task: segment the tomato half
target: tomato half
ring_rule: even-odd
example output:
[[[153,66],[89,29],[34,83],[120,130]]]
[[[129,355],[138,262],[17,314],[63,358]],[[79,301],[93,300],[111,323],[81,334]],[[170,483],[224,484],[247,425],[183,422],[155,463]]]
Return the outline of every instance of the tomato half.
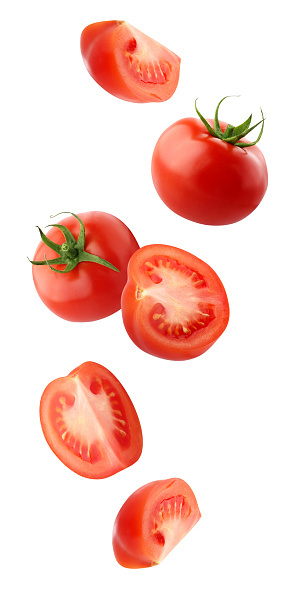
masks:
[[[80,213],[79,218],[83,222],[85,230],[85,251],[94,256],[98,256],[113,265],[118,271],[92,261],[81,261],[70,272],[62,273],[55,272],[47,265],[32,265],[34,283],[39,296],[48,308],[58,316],[70,321],[91,321],[103,318],[112,314],[120,309],[121,294],[127,278],[127,265],[131,256],[139,246],[132,233],[124,223],[114,216],[103,212],[95,212]],[[34,255],[34,263],[44,261],[45,255],[48,261],[56,257],[56,253],[41,240]],[[76,240],[78,240],[79,228],[79,223],[76,217],[68,217],[62,221],[62,225],[69,229]],[[59,227],[52,227],[45,236],[57,244],[65,244],[64,236]],[[52,263],[52,267],[56,270],[65,268],[65,266],[58,266]]]
[[[194,493],[187,483],[177,478],[165,480],[160,480],[149,483],[140,488],[129,497],[120,510],[115,521],[113,532],[113,547],[115,556],[119,564],[127,568],[146,568],[161,563],[173,548],[180,542],[199,520],[201,515]]]
[[[136,462],[142,453],[142,433],[140,423],[134,407],[126,391],[116,377],[104,367],[94,362],[85,362],[71,372],[68,376],[59,378],[51,382],[44,391],[40,403],[40,416],[42,429],[47,442],[54,453],[66,466],[76,473],[84,477],[96,479],[108,477],[126,468]]]
[[[115,96],[124,100],[139,103],[164,101],[170,98],[175,91],[179,80],[180,58],[170,50],[124,21],[117,21],[113,20],[91,24],[84,29],[81,35],[81,52],[86,68],[94,80],[104,89]]]
[[[216,341],[226,328],[229,318],[229,305],[224,287],[218,276],[210,266],[190,253],[171,246],[154,244],[143,247],[133,254],[128,265],[128,280],[122,294],[122,309],[123,321],[127,332],[135,344],[144,351],[156,356],[171,360],[186,360],[201,355]]]
[[[156,144],[152,159],[152,176],[155,188],[163,202],[173,211],[179,215],[188,219],[202,224],[213,225],[222,225],[229,224],[239,221],[252,213],[262,200],[267,188],[268,178],[267,169],[264,157],[257,145],[241,148],[212,136],[200,120],[193,118],[186,118],[178,121],[165,130]],[[220,121],[221,130],[225,131],[227,124]],[[213,120],[208,119],[209,123],[213,126]]]

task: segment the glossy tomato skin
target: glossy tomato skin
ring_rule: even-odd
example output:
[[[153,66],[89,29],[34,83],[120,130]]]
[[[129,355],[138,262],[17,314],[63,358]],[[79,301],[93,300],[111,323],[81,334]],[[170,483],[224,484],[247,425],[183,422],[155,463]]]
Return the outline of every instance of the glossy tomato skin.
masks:
[[[248,148],[240,148],[212,136],[200,120],[193,118],[186,118],[178,121],[165,130],[158,140],[153,153],[152,162],[152,176],[155,187],[160,197],[169,208],[179,215],[195,222],[208,225],[224,225],[234,223],[246,217],[254,211],[261,201],[266,191],[268,182],[268,175],[265,159],[260,149],[255,145]],[[222,132],[227,127],[226,123],[220,122]],[[213,127],[213,120],[208,121]]]
[[[158,480],[147,484],[135,491],[122,506],[116,518],[113,530],[113,548],[116,559],[121,566],[128,568],[144,568],[153,566],[160,563],[175,546],[193,527],[199,521],[201,514],[196,499],[192,490],[186,482],[177,478],[164,480]]]
[[[178,83],[180,66],[180,58],[172,52],[134,27],[123,21],[113,21],[96,22],[88,26],[82,31],[80,44],[82,56],[87,70],[95,81],[103,88],[114,96],[127,101],[140,103],[165,101],[170,98],[176,89]]]
[[[186,360],[194,358],[206,352],[217,340],[226,328],[229,318],[229,304],[223,284],[212,268],[194,255],[175,247],[159,244],[141,247],[131,258],[128,267],[128,280],[122,294],[122,315],[125,328],[132,341],[142,350],[152,355],[169,360]]]
[[[120,271],[118,272],[93,262],[81,262],[70,272],[63,274],[56,273],[46,266],[32,266],[33,278],[36,289],[44,304],[54,313],[60,317],[69,321],[92,321],[104,318],[114,313],[120,309],[121,294],[127,278],[127,267],[129,259],[139,246],[134,236],[125,224],[115,216],[102,212],[92,211],[78,215],[84,224],[85,228],[85,250],[102,258],[113,264]],[[49,259],[55,259],[58,255],[41,241],[38,246],[34,256],[34,260],[44,260],[44,255]],[[75,217],[68,217],[59,223],[69,228],[76,239],[79,233],[79,224]],[[65,239],[61,231],[53,227],[46,234],[52,241],[62,245]],[[63,265],[57,267],[63,270]]]
[[[40,417],[43,433],[48,444],[56,456],[70,469],[83,477],[95,479],[108,477],[134,464],[140,457],[142,450],[142,432],[138,416],[129,396],[117,378],[106,368],[94,362],[85,362],[70,372],[68,376],[55,379],[45,389],[41,398],[40,407]]]

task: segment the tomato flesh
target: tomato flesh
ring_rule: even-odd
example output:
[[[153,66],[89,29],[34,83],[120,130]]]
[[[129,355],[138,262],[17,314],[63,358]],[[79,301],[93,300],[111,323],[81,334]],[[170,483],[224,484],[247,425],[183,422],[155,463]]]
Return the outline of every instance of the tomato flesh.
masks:
[[[166,100],[172,96],[178,84],[180,64],[180,58],[172,52],[159,43],[124,21],[108,21],[91,24],[84,29],[81,36],[81,52],[87,70],[97,83],[110,93],[124,100],[135,102],[154,102]]]
[[[229,317],[229,307],[224,287],[212,268],[191,254],[172,246],[154,245],[142,248],[131,257],[128,269],[128,280],[122,294],[122,314],[125,327],[129,335],[136,345],[147,352],[165,359],[181,360],[196,357],[208,349],[224,331]]]
[[[176,495],[163,500],[154,508],[150,523],[151,531],[155,541],[162,549],[159,560],[163,560],[174,547],[186,534],[185,522],[192,512],[192,508],[186,497],[182,495]]]
[[[125,58],[125,69],[130,72],[135,79],[140,82],[152,84],[165,84],[169,81],[172,67],[167,60],[159,58],[158,51],[159,44],[148,37],[133,27],[125,23],[125,26],[129,28],[130,33],[135,35],[128,39],[126,44],[126,48],[123,54]],[[121,58],[121,48],[115,48],[115,55],[119,61]]]
[[[76,473],[89,478],[105,478],[133,464],[140,456],[142,449],[142,434],[138,417],[130,399],[120,383],[107,369],[93,362],[86,362],[72,372],[66,377],[56,379],[46,387],[41,399],[40,408],[40,415],[43,432],[50,447],[60,460]]]
[[[115,556],[120,565],[129,568],[140,568],[149,567],[160,563],[185,536],[199,520],[201,515],[194,493],[187,483],[180,479],[169,479],[149,483],[136,491],[129,497],[120,510],[115,521],[113,533],[113,546]]]
[[[155,286],[145,289],[141,296],[148,296],[155,301],[150,312],[150,321],[154,328],[169,338],[189,338],[194,332],[204,328],[214,319],[214,305],[205,302],[206,296],[208,297],[208,287],[204,278],[201,274],[172,258],[155,256],[150,260],[146,261],[144,269]]]

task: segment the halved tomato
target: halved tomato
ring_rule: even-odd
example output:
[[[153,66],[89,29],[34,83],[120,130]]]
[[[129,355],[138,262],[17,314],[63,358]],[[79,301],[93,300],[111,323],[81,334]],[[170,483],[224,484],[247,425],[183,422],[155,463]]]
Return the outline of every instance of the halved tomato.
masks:
[[[226,292],[220,279],[210,266],[190,253],[175,247],[155,244],[142,247],[131,256],[128,267],[128,280],[122,294],[121,302],[123,321],[127,332],[135,344],[147,353],[169,360],[186,360],[200,355],[210,348],[226,328],[229,318],[229,307]]]
[[[82,31],[81,38],[81,52],[86,68],[90,74],[99,85],[113,95],[124,100],[142,103],[164,101],[170,98],[175,91],[179,80],[180,58],[170,50],[124,21],[117,21],[113,20],[91,24]]]
[[[186,482],[178,478],[172,478],[167,480],[160,480],[149,483],[140,488],[129,497],[120,510],[115,521],[113,532],[113,547],[115,556],[119,564],[127,568],[144,568],[159,564],[169,553],[186,535],[200,519],[201,515],[194,493]]]
[[[126,391],[114,375],[104,367],[94,362],[85,362],[75,369],[66,377],[58,378],[50,383],[43,392],[40,405],[40,416],[42,429],[47,442],[54,453],[66,466],[78,474],[88,478],[104,478],[110,476],[131,465],[138,460],[142,451],[142,433],[140,423],[134,407]]]

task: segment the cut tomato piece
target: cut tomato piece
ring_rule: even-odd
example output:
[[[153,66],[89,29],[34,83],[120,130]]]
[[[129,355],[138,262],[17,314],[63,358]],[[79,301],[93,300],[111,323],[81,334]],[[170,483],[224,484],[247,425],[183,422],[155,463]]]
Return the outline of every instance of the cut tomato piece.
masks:
[[[169,553],[186,535],[200,519],[201,515],[194,493],[187,483],[177,478],[165,480],[155,481],[143,486],[133,493],[122,506],[115,521],[113,532],[113,547],[115,556],[119,564],[127,568],[144,568],[159,564]]]
[[[42,396],[40,406],[40,416],[43,433],[51,449],[64,464],[79,475],[89,478],[104,478],[112,475],[136,462],[142,453],[142,433],[140,423],[134,407],[127,393],[115,376],[104,367],[93,362],[85,362],[67,376],[56,379],[47,386]]]
[[[124,100],[142,103],[164,101],[170,98],[175,91],[179,80],[180,58],[170,50],[124,21],[107,21],[91,24],[84,29],[81,36],[81,52],[86,67],[89,73],[100,86],[115,96]]]
[[[137,250],[130,259],[128,269],[128,280],[123,292],[121,301],[123,321],[128,334],[136,345],[146,352],[159,357],[172,360],[185,360],[201,355],[216,341],[226,328],[229,318],[229,305],[224,287],[218,276],[210,266],[193,255],[175,247],[163,245],[150,245]]]

